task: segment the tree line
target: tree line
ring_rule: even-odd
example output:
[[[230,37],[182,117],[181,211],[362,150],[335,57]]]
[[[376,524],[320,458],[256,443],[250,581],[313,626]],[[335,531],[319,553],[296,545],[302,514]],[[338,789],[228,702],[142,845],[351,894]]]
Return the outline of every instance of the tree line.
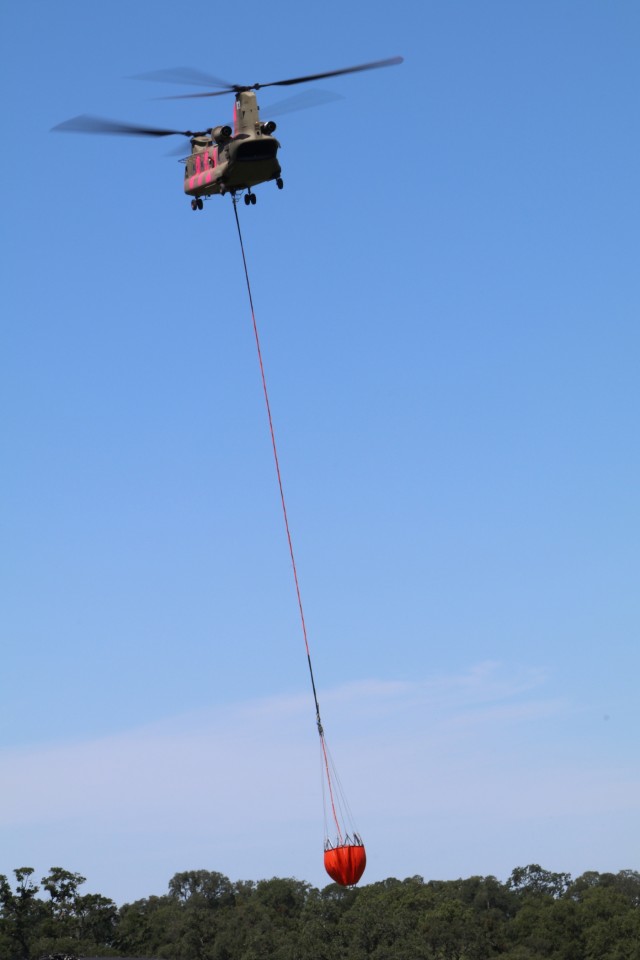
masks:
[[[220,873],[203,870],[179,872],[170,881],[166,895],[147,897],[119,907],[110,899],[99,894],[82,894],[85,877],[54,866],[38,884],[30,867],[15,869],[13,881],[0,874],[0,960],[36,960],[62,953],[74,957],[153,957],[162,960],[493,960],[640,960],[640,873],[628,869],[614,873],[588,872],[573,880],[568,873],[552,873],[536,864],[515,868],[505,883],[491,876],[445,881],[425,880],[419,876],[387,880],[347,890],[333,883],[320,890],[300,880],[284,878],[233,882]]]

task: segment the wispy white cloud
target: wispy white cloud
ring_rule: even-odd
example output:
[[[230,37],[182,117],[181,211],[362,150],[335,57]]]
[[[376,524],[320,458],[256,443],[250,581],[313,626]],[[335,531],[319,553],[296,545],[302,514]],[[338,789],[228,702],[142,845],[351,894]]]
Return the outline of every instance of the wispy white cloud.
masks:
[[[167,816],[188,805],[191,817],[199,810],[277,818],[277,811],[282,810],[281,784],[286,782],[288,795],[307,791],[306,783],[316,784],[315,730],[310,697],[297,695],[262,699],[169,718],[160,723],[93,740],[5,751],[0,756],[4,784],[1,823],[50,821],[91,810],[95,817],[104,813],[129,818],[161,811]],[[330,718],[331,744],[358,781],[373,784],[382,765],[393,768],[396,782],[402,782],[403,768],[409,782],[428,776],[427,764],[451,767],[461,762],[465,772],[479,755],[502,756],[512,739],[505,727],[499,740],[484,741],[490,729],[534,722],[561,713],[564,705],[556,700],[523,696],[541,688],[542,676],[528,672],[510,676],[497,664],[482,664],[463,674],[412,682],[364,681],[322,691],[322,701]],[[260,783],[261,806],[257,810],[249,787]]]
[[[1,751],[0,831],[15,839],[5,846],[5,857],[14,845],[16,862],[24,859],[16,845],[29,835],[44,831],[57,838],[51,849],[71,848],[83,836],[94,858],[107,857],[117,838],[128,837],[125,856],[138,863],[153,836],[167,857],[175,856],[176,869],[186,868],[181,856],[194,849],[216,850],[218,858],[255,865],[246,875],[303,872],[282,867],[283,862],[295,864],[300,850],[318,844],[320,809],[320,762],[310,697],[297,695],[257,700],[169,718],[160,723],[98,739]],[[640,801],[640,778],[635,771],[607,761],[606,753],[586,759],[572,756],[568,731],[576,711],[572,706],[546,693],[545,676],[538,671],[510,671],[496,663],[485,663],[459,675],[404,682],[368,680],[321,691],[330,743],[359,826],[376,839],[380,875],[403,875],[421,870],[412,863],[421,848],[430,860],[434,825],[456,817],[461,836],[476,823],[488,842],[515,824],[525,833],[543,817],[562,823],[564,833],[556,831],[557,842],[562,846],[572,817],[630,816]],[[401,864],[396,861],[404,843],[408,847]],[[3,873],[16,863],[0,864]],[[262,871],[257,863],[274,864]]]

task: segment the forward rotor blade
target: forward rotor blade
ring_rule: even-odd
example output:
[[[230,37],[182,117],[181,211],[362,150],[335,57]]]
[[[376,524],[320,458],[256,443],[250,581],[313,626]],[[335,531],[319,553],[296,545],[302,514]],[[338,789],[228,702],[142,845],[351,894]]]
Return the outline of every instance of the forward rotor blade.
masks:
[[[399,64],[403,62],[403,57],[395,57],[360,65],[312,75],[267,83],[253,85],[253,89],[259,89],[270,86],[284,86],[313,81],[336,76],[379,68]]]
[[[173,135],[180,135],[190,138],[199,135],[190,131],[180,131],[172,129],[158,128],[146,126],[136,126],[127,123],[89,115],[79,115],[53,127],[51,131],[60,132],[72,132],[96,134],[111,134],[137,136],[159,137]]]

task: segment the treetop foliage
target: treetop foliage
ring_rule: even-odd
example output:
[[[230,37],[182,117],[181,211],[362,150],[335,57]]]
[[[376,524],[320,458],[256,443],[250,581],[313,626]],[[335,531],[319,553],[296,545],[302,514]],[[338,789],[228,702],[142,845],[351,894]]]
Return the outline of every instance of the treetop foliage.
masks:
[[[573,880],[569,873],[552,873],[535,864],[515,868],[504,884],[491,875],[448,881],[424,880],[420,875],[400,880],[393,878],[349,890],[332,883],[320,890],[293,878],[233,882],[218,872],[199,870],[177,873],[169,882],[167,894],[141,899],[118,908],[113,901],[99,894],[82,894],[85,877],[56,866],[36,884],[31,867],[16,868],[13,881],[0,874],[0,960],[67,960],[78,957],[146,957],[161,960],[493,960],[640,960],[640,874],[632,869],[609,874],[590,871]]]

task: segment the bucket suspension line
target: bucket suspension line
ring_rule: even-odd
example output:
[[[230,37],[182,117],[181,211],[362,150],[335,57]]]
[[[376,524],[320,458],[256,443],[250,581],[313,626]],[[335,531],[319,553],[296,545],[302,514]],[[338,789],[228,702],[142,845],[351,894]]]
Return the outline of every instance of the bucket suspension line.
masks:
[[[337,832],[339,846],[343,844],[343,836],[337,812],[328,751],[323,728],[311,659],[305,617],[288,517],[271,410],[256,318],[244,246],[237,208],[237,196],[233,195],[233,206],[240,245],[256,346],[269,425],[273,453],[287,538],[304,641],[316,713],[316,723],[320,740],[323,763],[326,774],[332,815]]]

